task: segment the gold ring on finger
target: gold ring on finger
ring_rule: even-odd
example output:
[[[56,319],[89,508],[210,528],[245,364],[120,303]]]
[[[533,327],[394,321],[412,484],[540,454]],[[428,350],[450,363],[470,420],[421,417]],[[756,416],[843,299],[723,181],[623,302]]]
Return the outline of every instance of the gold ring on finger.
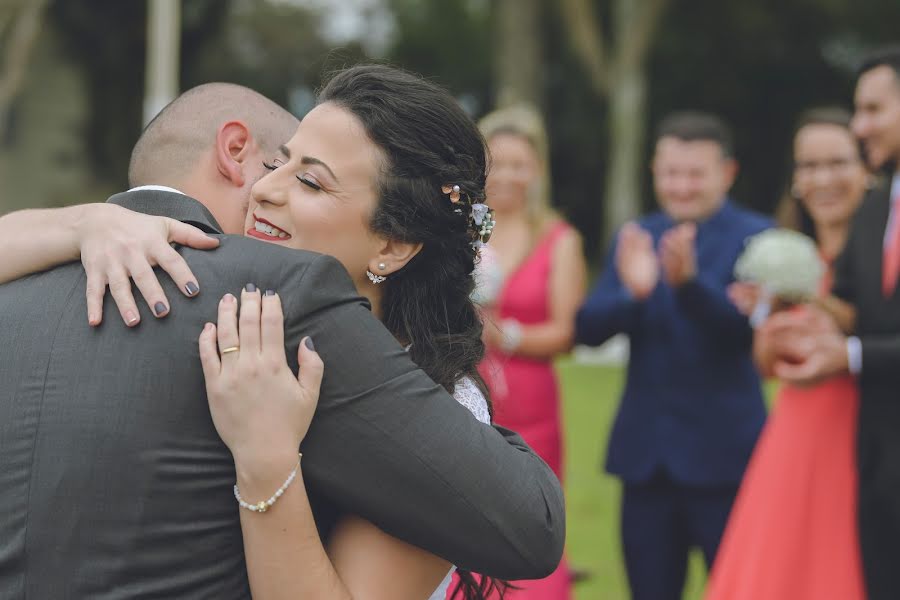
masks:
[[[221,350],[221,355],[223,355],[234,352],[238,352],[239,350],[239,346],[232,346]]]

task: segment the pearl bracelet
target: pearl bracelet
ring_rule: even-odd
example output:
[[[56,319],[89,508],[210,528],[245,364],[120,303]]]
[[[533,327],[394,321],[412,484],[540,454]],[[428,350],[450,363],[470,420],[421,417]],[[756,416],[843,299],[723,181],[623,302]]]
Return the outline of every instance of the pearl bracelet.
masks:
[[[269,500],[261,501],[256,504],[250,504],[242,499],[237,483],[234,486],[234,495],[239,504],[239,506],[252,512],[264,513],[280,498],[296,477],[300,466],[300,461],[302,458],[302,453],[298,453],[298,462],[296,466],[282,485]]]

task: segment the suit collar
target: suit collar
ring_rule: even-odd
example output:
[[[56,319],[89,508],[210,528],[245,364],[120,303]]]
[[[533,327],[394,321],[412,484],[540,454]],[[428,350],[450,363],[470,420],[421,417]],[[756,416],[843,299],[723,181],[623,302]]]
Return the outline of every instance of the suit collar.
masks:
[[[717,229],[717,225],[728,219],[733,210],[729,197],[726,197],[719,208],[710,216],[704,220],[696,222],[698,234],[702,231]],[[675,220],[671,218],[668,214],[662,213],[665,217],[666,229],[677,224]]]
[[[116,194],[106,201],[144,214],[169,217],[195,226],[207,233],[223,234],[221,227],[208,209],[197,200],[176,191],[143,188]]]

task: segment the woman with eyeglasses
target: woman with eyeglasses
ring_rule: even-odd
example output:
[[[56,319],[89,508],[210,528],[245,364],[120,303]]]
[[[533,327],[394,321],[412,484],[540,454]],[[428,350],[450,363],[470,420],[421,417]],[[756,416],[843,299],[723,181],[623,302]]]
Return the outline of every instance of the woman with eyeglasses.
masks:
[[[737,498],[706,590],[706,600],[818,600],[824,598],[861,600],[865,597],[858,537],[857,516],[856,426],[859,398],[854,377],[845,374],[805,388],[782,384],[775,400],[774,408],[757,444]],[[831,286],[831,266],[846,242],[850,224],[863,196],[870,178],[850,127],[850,114],[840,109],[816,109],[805,114],[793,138],[793,170],[790,192],[779,209],[782,225],[802,231],[814,239],[826,268],[817,301],[820,316],[829,313],[845,330],[853,329],[853,310],[827,294]],[[779,313],[775,313],[757,329],[753,350],[762,375],[771,376],[777,361],[791,361],[785,340],[773,334]],[[742,312],[752,313],[758,292],[747,284],[733,284],[729,294]],[[788,310],[811,310],[803,305]]]

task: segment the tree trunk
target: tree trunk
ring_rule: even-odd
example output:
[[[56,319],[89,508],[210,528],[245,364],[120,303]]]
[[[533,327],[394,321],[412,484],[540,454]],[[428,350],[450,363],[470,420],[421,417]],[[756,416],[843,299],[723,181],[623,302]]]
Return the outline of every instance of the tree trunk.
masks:
[[[611,80],[613,84],[608,87],[607,94],[609,102],[609,164],[605,194],[604,242],[610,241],[613,234],[623,223],[636,217],[641,211],[641,177],[645,135],[647,80],[644,61],[652,39],[654,24],[664,0],[615,0],[612,13],[616,49]]]
[[[608,242],[617,228],[641,212],[641,188],[646,126],[647,79],[645,65],[646,56],[652,46],[656,28],[669,0],[613,0],[611,36],[615,47],[609,49],[603,38],[603,29],[598,24],[594,0],[562,0],[559,6],[574,51],[579,57],[591,79],[594,89],[608,100],[609,146],[604,201],[603,241]]]
[[[543,73],[543,57],[541,17],[541,0],[495,0],[497,27],[495,74],[495,101],[498,108],[519,102],[528,102],[540,107],[542,103]]]
[[[625,222],[636,217],[641,209],[641,179],[645,131],[645,113],[647,82],[643,69],[627,69],[619,74],[609,92],[609,110],[608,117],[610,128],[608,152],[609,160],[606,180],[604,214],[604,241],[608,243],[616,230]]]

